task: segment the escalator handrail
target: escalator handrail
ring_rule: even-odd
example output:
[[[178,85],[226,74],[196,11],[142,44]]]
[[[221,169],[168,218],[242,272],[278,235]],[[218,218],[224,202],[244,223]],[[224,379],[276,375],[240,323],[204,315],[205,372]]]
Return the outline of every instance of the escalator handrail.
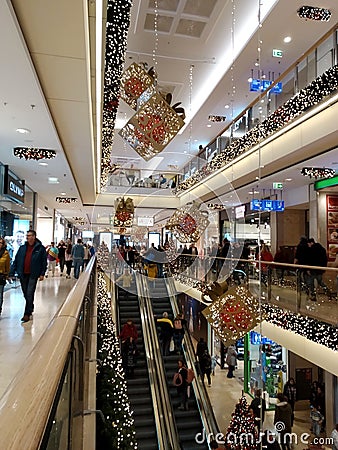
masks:
[[[154,369],[157,376],[157,385],[159,388],[161,396],[157,398],[161,403],[161,408],[163,415],[166,430],[165,430],[169,443],[171,449],[176,450],[181,448],[179,441],[177,428],[174,416],[173,410],[168,391],[165,372],[156,329],[152,305],[151,303],[148,285],[145,277],[140,274],[136,276],[142,282],[142,294],[146,309],[148,319],[146,322],[149,328],[150,342],[152,349],[156,368]]]
[[[203,424],[204,424],[205,432],[207,436],[212,436],[216,437],[220,432],[212,406],[204,384],[198,375],[194,363],[192,363],[191,367],[194,371],[195,375],[195,379],[193,383],[193,388]],[[176,300],[176,291],[171,277],[165,279],[166,284],[172,309],[175,316],[180,313]],[[196,360],[195,353],[191,337],[187,329],[185,330],[184,339],[184,346],[188,357],[186,360],[191,362]]]

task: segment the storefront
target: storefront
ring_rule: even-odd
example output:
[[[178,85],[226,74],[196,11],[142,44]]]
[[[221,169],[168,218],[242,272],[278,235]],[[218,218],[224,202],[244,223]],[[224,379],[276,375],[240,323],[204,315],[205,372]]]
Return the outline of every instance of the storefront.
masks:
[[[284,384],[286,383],[287,371],[287,350],[275,342],[261,335],[258,332],[252,331],[243,338],[244,349],[243,353],[244,357],[244,391],[254,396],[256,389],[260,388],[264,392],[267,403],[271,406],[276,403],[276,397],[278,392],[283,392]]]
[[[12,260],[17,252],[19,246],[25,242],[26,233],[30,228],[34,228],[35,193],[21,180],[12,172],[9,170],[8,166],[0,165],[0,178],[1,182],[0,201],[0,212],[1,216],[0,231],[1,235],[4,236],[7,243],[7,248],[10,254]]]

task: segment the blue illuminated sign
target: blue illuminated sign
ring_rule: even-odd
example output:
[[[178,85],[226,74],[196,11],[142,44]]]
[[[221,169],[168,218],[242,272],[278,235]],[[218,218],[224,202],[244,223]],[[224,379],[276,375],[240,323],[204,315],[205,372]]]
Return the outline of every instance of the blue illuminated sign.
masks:
[[[278,200],[264,200],[252,199],[250,203],[250,207],[251,211],[272,211],[279,212],[284,211],[285,207],[284,206],[284,201]]]
[[[269,88],[269,87],[273,82],[269,80],[265,80],[253,79],[250,83],[250,91],[254,92],[263,91],[264,91]],[[273,93],[278,94],[282,92],[282,84],[283,83],[279,82],[272,88],[270,92]]]

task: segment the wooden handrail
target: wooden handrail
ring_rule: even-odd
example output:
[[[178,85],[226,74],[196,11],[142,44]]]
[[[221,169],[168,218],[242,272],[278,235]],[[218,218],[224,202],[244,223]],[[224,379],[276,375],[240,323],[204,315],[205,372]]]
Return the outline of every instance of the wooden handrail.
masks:
[[[79,279],[68,295],[64,303],[24,362],[20,372],[16,375],[0,400],[0,425],[1,447],[7,450],[37,450],[41,442],[54,400],[56,391],[63,371],[77,325],[79,315],[91,273],[96,259],[92,257],[86,269],[81,275]]]

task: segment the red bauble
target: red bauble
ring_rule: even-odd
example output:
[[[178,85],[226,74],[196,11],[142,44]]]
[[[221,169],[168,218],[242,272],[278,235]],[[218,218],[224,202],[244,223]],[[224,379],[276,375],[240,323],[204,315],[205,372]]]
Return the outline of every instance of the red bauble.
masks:
[[[166,137],[166,130],[163,124],[163,119],[159,115],[155,115],[140,115],[138,121],[139,126],[143,133],[139,130],[135,129],[135,134],[137,138],[140,142],[144,142],[147,146],[152,141],[154,141],[158,144],[162,145]]]

